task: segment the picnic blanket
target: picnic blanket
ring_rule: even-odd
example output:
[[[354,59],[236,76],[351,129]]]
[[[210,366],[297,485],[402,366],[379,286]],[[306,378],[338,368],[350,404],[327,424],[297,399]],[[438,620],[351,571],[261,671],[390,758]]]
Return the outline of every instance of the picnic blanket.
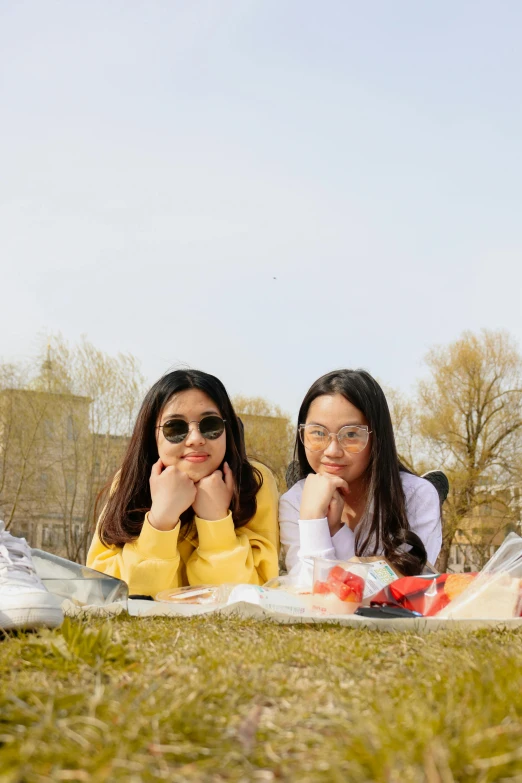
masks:
[[[383,632],[401,632],[421,635],[438,630],[461,630],[472,631],[485,628],[495,629],[510,628],[508,629],[522,628],[522,618],[500,620],[484,619],[463,620],[447,619],[439,619],[434,617],[375,619],[352,615],[334,615],[320,616],[303,614],[293,615],[271,610],[245,601],[223,606],[194,605],[176,606],[161,602],[129,599],[127,609],[123,603],[115,603],[104,606],[90,606],[79,607],[70,602],[64,602],[63,609],[66,615],[76,617],[114,617],[128,612],[131,617],[149,618],[154,617],[193,617],[211,614],[227,617],[271,622],[284,625],[303,624],[332,624],[344,627],[366,629]]]

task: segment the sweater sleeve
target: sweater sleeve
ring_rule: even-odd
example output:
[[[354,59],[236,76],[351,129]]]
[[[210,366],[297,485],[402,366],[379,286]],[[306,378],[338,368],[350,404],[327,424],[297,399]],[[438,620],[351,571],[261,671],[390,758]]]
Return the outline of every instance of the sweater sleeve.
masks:
[[[210,521],[195,517],[198,536],[198,546],[187,562],[187,575],[189,584],[207,584],[242,583],[261,584],[278,575],[278,561],[279,535],[277,517],[278,490],[273,475],[264,465],[253,463],[263,475],[263,484],[256,497],[257,507],[255,515],[246,525],[235,528],[231,512],[222,520]]]
[[[439,496],[434,486],[427,480],[421,479],[411,494],[406,496],[406,511],[411,530],[418,535],[424,544],[427,552],[427,558],[430,564],[434,565],[440,552],[442,544],[442,532],[440,502]]]
[[[131,595],[149,595],[153,597],[160,591],[179,584],[178,572],[180,561],[178,548],[179,524],[171,531],[158,531],[149,522],[146,514],[139,537],[121,547],[103,545],[96,531],[87,556],[87,566],[111,576],[121,579],[127,583]]]
[[[327,518],[308,520],[299,519],[301,494],[293,488],[280,498],[279,515],[282,545],[285,552],[285,561],[288,573],[296,583],[305,586],[311,584],[313,573],[313,557],[335,558],[335,549],[331,537]]]

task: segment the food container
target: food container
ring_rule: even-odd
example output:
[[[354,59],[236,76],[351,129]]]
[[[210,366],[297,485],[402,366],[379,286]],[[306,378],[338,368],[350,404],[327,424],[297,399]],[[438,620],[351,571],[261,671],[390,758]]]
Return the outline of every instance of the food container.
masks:
[[[180,607],[190,605],[216,606],[226,604],[228,596],[234,585],[200,585],[196,586],[192,586],[169,588],[158,593],[155,597],[156,601],[164,602],[175,605]]]
[[[312,594],[306,599],[312,612],[322,614],[353,614],[362,604],[366,580],[370,566],[370,564],[352,563],[321,558],[314,558],[314,573]]]

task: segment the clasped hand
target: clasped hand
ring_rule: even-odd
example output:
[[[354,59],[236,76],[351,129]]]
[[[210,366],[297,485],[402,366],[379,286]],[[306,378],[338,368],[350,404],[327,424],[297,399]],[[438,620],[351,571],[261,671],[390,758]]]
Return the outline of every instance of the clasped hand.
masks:
[[[228,514],[234,488],[234,479],[229,465],[225,462],[222,471],[218,470],[196,482],[192,481],[188,475],[173,466],[165,467],[160,458],[152,467],[150,482],[152,505],[149,514],[149,522],[158,530],[171,530],[176,526],[182,513],[192,506],[196,515],[203,519],[213,521],[225,518]]]
[[[326,517],[328,521],[330,532],[332,536],[342,528],[342,515],[345,508],[351,516],[355,514],[347,502],[349,487],[346,481],[337,476],[322,474],[310,474],[306,479],[301,500],[300,513],[300,518],[304,520],[311,519],[320,519]]]

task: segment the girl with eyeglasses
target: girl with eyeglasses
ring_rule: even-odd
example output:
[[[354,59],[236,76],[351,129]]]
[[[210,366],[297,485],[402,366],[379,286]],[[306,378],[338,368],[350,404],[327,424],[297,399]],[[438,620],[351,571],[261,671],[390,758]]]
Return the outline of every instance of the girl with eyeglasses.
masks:
[[[261,584],[278,575],[277,487],[273,476],[265,466],[247,461],[242,425],[235,413],[224,386],[216,377],[197,370],[177,370],[162,377],[148,392],[140,410],[123,462],[100,520],[87,557],[87,565],[128,582],[130,594],[154,596],[162,590],[177,586],[233,582]]]
[[[361,370],[338,370],[322,376],[309,389],[299,410],[296,452],[302,478],[281,497],[279,514],[281,541],[289,573],[305,585],[311,579],[312,557],[347,559],[353,556],[383,555],[405,575],[421,574],[427,560],[434,564],[442,544],[440,502],[438,492],[430,482],[412,473],[399,462],[389,409],[382,389],[371,375]]]

